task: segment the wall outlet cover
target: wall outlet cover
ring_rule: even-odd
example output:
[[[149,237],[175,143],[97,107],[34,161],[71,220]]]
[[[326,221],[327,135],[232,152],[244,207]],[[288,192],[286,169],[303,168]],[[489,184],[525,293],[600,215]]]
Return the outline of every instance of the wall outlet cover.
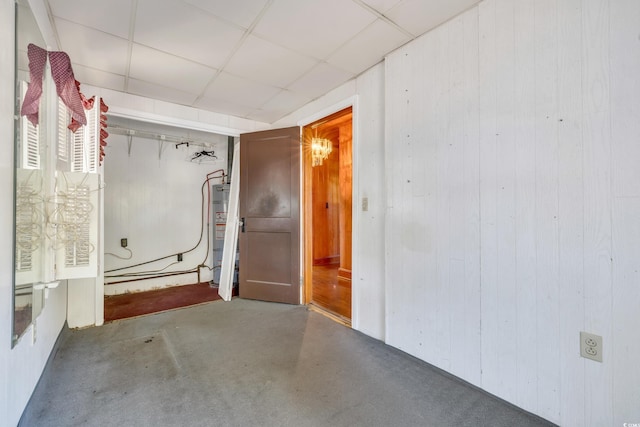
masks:
[[[580,356],[596,361],[601,362],[603,361],[602,356],[603,350],[602,341],[602,337],[597,335],[585,332],[580,332]]]

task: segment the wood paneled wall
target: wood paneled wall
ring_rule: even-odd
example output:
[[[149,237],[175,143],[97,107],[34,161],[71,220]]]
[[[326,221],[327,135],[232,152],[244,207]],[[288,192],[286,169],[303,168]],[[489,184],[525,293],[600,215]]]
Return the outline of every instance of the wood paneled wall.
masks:
[[[340,227],[340,265],[338,273],[338,280],[344,282],[349,282],[350,287],[352,263],[352,185],[353,181],[352,176],[352,125],[350,121],[339,127],[339,177],[340,211],[339,219]]]
[[[340,195],[339,186],[339,150],[336,146],[323,164],[312,168],[312,199],[313,211],[312,215],[313,227],[313,265],[320,265],[338,263],[340,259],[339,228]]]
[[[431,363],[533,413],[565,426],[620,425],[640,419],[640,371],[637,367],[640,290],[640,106],[640,44],[638,37],[640,2],[634,0],[487,0],[387,57],[385,83],[387,213],[386,220],[386,342]],[[579,331],[587,331],[603,336],[603,364],[579,357]]]

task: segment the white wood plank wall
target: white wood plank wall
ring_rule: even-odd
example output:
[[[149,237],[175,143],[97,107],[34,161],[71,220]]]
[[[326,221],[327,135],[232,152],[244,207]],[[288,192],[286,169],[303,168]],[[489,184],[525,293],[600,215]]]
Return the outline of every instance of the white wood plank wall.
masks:
[[[387,193],[385,286],[386,342],[452,373],[508,401],[563,426],[601,426],[640,422],[640,369],[636,366],[640,351],[640,273],[640,1],[634,0],[487,0],[387,57],[385,72],[385,145]],[[603,364],[579,357],[579,331],[587,331],[603,336]]]
[[[368,335],[380,340],[384,340],[384,262],[384,225],[385,200],[384,195],[384,121],[380,120],[384,110],[384,66],[380,63],[356,79],[357,90],[360,94],[355,112],[354,124],[357,128],[353,154],[354,166],[357,162],[357,176],[354,172],[354,186],[353,201],[354,235],[358,237],[353,240],[353,285],[352,289],[353,327]],[[362,210],[362,198],[367,198],[367,211]]]
[[[477,385],[481,385],[480,295],[480,205],[478,73],[478,10],[473,9],[391,55],[386,62],[386,169],[387,179],[386,254],[386,342],[457,375]]]

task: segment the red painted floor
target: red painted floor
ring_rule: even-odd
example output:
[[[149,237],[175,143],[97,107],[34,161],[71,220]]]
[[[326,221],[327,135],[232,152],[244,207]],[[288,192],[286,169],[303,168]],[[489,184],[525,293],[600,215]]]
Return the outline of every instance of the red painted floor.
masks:
[[[122,295],[105,296],[104,303],[104,308],[105,322],[134,317],[214,301],[220,299],[217,288],[210,287],[209,282],[197,284],[178,286],[143,292],[122,294]],[[237,294],[234,288],[233,296]]]

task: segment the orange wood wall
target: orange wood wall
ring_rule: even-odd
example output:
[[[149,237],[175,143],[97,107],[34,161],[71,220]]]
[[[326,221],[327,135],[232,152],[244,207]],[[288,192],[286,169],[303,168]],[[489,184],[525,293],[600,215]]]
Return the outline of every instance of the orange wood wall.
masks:
[[[339,206],[340,200],[339,181],[339,150],[336,143],[337,139],[331,138],[334,142],[333,151],[323,164],[312,168],[313,178],[312,186],[313,250],[313,264],[317,265],[335,263],[339,262],[340,257],[339,232]]]
[[[352,259],[352,156],[352,128],[351,123],[347,123],[339,128],[339,180],[340,202],[339,216],[340,236],[340,266],[338,274],[340,279],[351,279]]]

